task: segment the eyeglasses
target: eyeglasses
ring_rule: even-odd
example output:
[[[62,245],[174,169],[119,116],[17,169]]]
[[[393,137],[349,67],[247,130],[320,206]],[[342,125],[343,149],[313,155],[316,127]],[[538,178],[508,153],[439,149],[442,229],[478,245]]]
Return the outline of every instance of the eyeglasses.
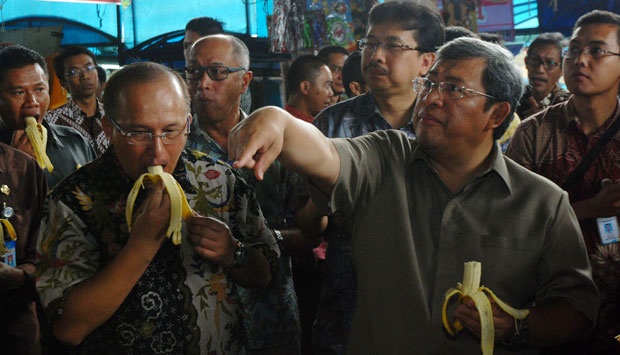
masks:
[[[588,48],[581,48],[577,46],[572,46],[563,48],[562,53],[563,57],[568,58],[576,58],[580,56],[582,52],[587,56],[597,59],[601,58],[605,56],[612,55],[620,56],[620,53],[613,52],[602,48],[597,46]]]
[[[527,56],[525,60],[526,65],[531,68],[537,68],[541,65],[543,65],[546,70],[551,71],[559,67],[560,63],[553,60],[537,58],[535,57],[531,57]]]
[[[426,95],[430,94],[433,89],[437,87],[440,94],[444,93],[450,98],[455,100],[462,99],[465,95],[465,91],[470,92],[487,97],[494,100],[501,101],[494,97],[476,90],[464,87],[460,87],[454,83],[446,82],[435,83],[426,78],[418,77],[413,80],[413,88],[414,92],[422,95]]]
[[[189,135],[190,131],[189,120],[189,116],[186,120],[186,124],[181,130],[168,131],[158,135],[145,131],[139,131],[125,132],[118,124],[114,119],[108,117],[114,126],[127,140],[128,144],[133,145],[146,145],[150,143],[155,137],[159,137],[162,141],[163,144],[167,145],[176,143],[176,140],[183,135],[185,136]],[[184,132],[185,128],[187,130]]]
[[[88,66],[81,68],[83,69],[75,68],[70,69],[65,73],[65,77],[72,77],[70,78],[82,76],[80,75],[90,73],[96,70],[96,66],[92,65],[88,65]]]
[[[370,40],[366,38],[358,40],[358,48],[365,54],[376,53],[377,48],[381,47],[387,53],[394,56],[399,54],[405,51],[411,50],[423,52],[427,52],[419,47],[412,47],[406,44],[395,42],[381,42]]]
[[[185,68],[186,78],[190,80],[200,80],[205,72],[211,80],[217,81],[221,81],[227,79],[228,75],[231,73],[248,70],[241,67],[230,67],[215,65],[217,66],[208,66],[204,67],[198,66],[191,66]]]

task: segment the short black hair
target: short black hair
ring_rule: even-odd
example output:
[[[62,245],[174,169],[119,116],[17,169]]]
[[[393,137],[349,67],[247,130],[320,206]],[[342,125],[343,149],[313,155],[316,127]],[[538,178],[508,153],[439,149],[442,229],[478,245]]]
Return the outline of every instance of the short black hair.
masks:
[[[61,48],[57,56],[55,56],[53,60],[53,64],[56,75],[59,79],[61,83],[65,82],[64,73],[64,63],[67,58],[83,54],[87,55],[92,59],[94,64],[97,65],[97,60],[95,54],[87,48],[83,46],[75,45],[71,45],[66,47]]]
[[[38,64],[44,71],[46,75],[49,75],[45,58],[35,51],[20,45],[11,45],[13,46],[6,47],[0,50],[0,82],[5,81],[5,75],[8,70],[22,68],[29,65]]]
[[[186,25],[185,31],[192,31],[197,33],[201,36],[204,36],[214,34],[219,34],[224,32],[223,27],[223,23],[213,18],[209,17],[199,17],[191,19]]]
[[[320,58],[327,62],[329,61],[329,55],[334,54],[340,54],[349,55],[349,51],[343,47],[335,45],[329,45],[331,46],[326,46],[320,49],[317,55]]]
[[[362,75],[361,66],[361,52],[357,51],[352,53],[351,53],[344,63],[342,73],[342,78],[346,93],[348,97],[352,97],[354,95],[348,85],[352,82],[365,83]]]
[[[573,28],[573,32],[578,28],[590,24],[609,24],[614,25],[618,28],[617,33],[617,43],[620,44],[620,15],[612,12],[601,10],[594,10],[590,12],[585,14],[578,18]]]
[[[444,21],[436,7],[426,2],[417,2],[409,0],[399,0],[397,1],[387,1],[373,6],[369,12],[368,21],[368,28],[374,24],[392,24],[406,31],[412,30],[413,38],[417,41],[419,50],[423,52],[435,52],[444,42],[445,37],[444,28]]]
[[[299,93],[299,86],[302,81],[314,82],[321,72],[321,68],[324,66],[328,66],[327,62],[315,55],[301,55],[292,62],[285,76],[286,87],[288,95]]]
[[[547,32],[542,34],[532,41],[527,50],[527,55],[529,56],[535,48],[543,46],[552,45],[556,47],[560,52],[560,58],[562,50],[568,43],[567,39],[563,35],[562,33],[558,32]]]

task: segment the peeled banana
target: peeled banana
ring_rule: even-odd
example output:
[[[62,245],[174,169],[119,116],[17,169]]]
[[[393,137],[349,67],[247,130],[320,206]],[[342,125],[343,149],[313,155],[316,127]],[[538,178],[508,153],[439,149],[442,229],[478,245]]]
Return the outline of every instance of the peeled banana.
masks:
[[[16,233],[12,225],[8,219],[0,219],[0,256],[6,253],[7,252],[4,241],[4,229],[5,227],[7,231],[11,240],[15,241],[16,239]]]
[[[518,310],[508,305],[499,298],[488,288],[480,285],[481,275],[481,263],[474,261],[464,263],[464,268],[463,283],[458,283],[456,288],[450,288],[445,295],[445,300],[442,309],[442,322],[444,327],[450,335],[455,336],[463,327],[461,323],[455,319],[452,323],[448,320],[447,309],[451,299],[458,295],[459,302],[468,297],[474,302],[479,313],[481,326],[481,349],[483,355],[493,354],[494,344],[494,326],[493,315],[490,301],[488,296],[491,296],[494,302],[502,309],[516,319],[523,319],[527,317],[529,313],[529,309]]]
[[[143,186],[143,181],[145,178],[155,182],[157,178],[161,179],[170,198],[170,202],[171,206],[169,223],[166,236],[172,239],[173,244],[178,245],[181,243],[182,220],[191,216],[193,212],[181,187],[171,174],[164,172],[162,166],[152,166],[148,168],[148,173],[144,173],[138,178],[128,196],[126,207],[126,218],[130,232],[132,225],[132,217],[134,204],[139,192]]]
[[[26,124],[25,131],[30,143],[33,148],[36,160],[39,165],[42,169],[47,169],[51,173],[54,168],[46,153],[47,131],[45,127],[36,121],[34,117],[29,116],[24,119]]]

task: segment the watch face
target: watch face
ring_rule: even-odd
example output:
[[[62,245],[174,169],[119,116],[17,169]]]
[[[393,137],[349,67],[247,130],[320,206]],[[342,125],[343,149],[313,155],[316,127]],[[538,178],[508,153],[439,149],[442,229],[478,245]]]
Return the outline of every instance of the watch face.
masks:
[[[2,210],[2,218],[8,219],[12,217],[14,215],[14,211],[13,208],[9,207],[4,207]]]
[[[248,261],[247,254],[247,249],[244,245],[240,245],[237,249],[235,253],[236,253],[236,266],[242,266],[246,265]]]

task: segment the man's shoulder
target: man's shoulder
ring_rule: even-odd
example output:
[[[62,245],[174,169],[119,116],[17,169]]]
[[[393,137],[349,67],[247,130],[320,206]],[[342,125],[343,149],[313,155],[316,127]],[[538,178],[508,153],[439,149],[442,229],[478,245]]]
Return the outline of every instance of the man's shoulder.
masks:
[[[348,113],[356,111],[362,107],[365,107],[371,104],[374,108],[374,101],[369,93],[361,95],[337,103],[326,108],[320,112],[317,116],[315,120],[328,120],[332,119],[339,118]]]
[[[533,197],[536,196],[543,199],[552,196],[562,196],[563,191],[559,186],[547,178],[530,170],[516,162],[511,158],[504,155],[503,158],[505,162],[509,178],[513,189],[517,189],[516,193],[523,193]]]

